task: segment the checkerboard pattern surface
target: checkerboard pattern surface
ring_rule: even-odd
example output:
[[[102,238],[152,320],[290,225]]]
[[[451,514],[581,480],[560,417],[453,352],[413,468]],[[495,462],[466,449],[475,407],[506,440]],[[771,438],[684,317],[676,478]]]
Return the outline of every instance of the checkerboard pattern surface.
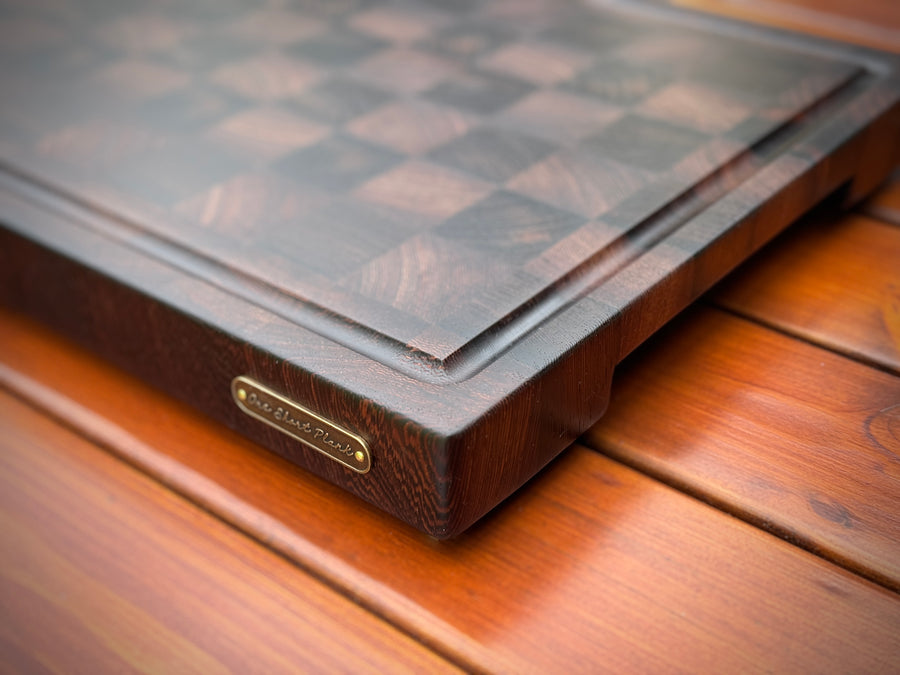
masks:
[[[653,212],[738,157],[854,75],[846,65],[736,38],[718,36],[566,0],[489,0],[474,2],[331,0],[146,2],[142,0],[91,0],[42,3],[14,0],[0,8],[0,159],[59,189],[136,220],[140,228],[277,289],[280,293],[440,360],[517,311],[562,276],[623,236]]]

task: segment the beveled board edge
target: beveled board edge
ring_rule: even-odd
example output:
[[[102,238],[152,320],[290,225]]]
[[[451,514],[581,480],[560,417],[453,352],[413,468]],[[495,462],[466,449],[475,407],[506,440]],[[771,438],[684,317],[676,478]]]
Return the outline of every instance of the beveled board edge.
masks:
[[[55,208],[73,207],[94,212],[101,217],[82,219],[81,226],[90,227],[144,253],[181,268],[184,273],[200,276],[232,294],[413,378],[437,383],[462,381],[484,368],[532,330],[594,290],[621,269],[647,253],[657,241],[686,225],[695,214],[713,205],[735,182],[748,180],[768,166],[747,164],[745,154],[720,166],[715,173],[702,179],[703,189],[691,188],[670,198],[659,210],[633,227],[641,232],[638,238],[628,231],[614,244],[564,274],[549,287],[526,302],[444,359],[435,357],[312,303],[292,300],[276,288],[239,270],[224,265],[201,252],[144,229],[133,214],[105,211],[103,206],[81,201],[79,196],[43,182],[39,177],[0,162],[0,173],[17,188],[31,192],[34,199],[53,202]],[[878,88],[899,89],[900,58],[890,54],[761,26],[751,25],[686,9],[661,6],[654,3],[617,0],[594,0],[593,5],[657,21],[664,20],[689,28],[700,29],[806,54],[830,58],[861,68],[863,72],[806,109],[801,119],[784,124],[754,146],[767,145],[769,164],[794,140],[821,133],[821,117],[844,115],[841,110],[853,97]],[[859,196],[869,191],[878,182],[860,175],[854,183]],[[859,174],[881,175],[881,167],[856,167]],[[847,129],[866,124],[865,114],[847,121]]]
[[[646,337],[805,210],[841,186],[856,181],[863,192],[898,161],[891,149],[899,147],[897,74],[882,76],[829,122],[685,224],[615,276],[563,308],[460,381],[423,382],[288,322],[158,260],[102,238],[59,237],[72,214],[32,188],[26,198],[8,179],[3,181],[4,224],[20,232],[3,234],[5,241],[34,239],[44,265],[61,255],[73,261],[68,273],[95,273],[97,248],[105,251],[103,278],[131,298],[150,298],[147,315],[166,314],[158,334],[115,324],[116,309],[98,307],[105,299],[66,296],[73,290],[65,273],[48,285],[40,276],[51,269],[24,270],[13,265],[21,244],[5,246],[4,302],[35,314],[108,357],[267,446],[435,536],[450,536],[465,528],[534,473],[596,419],[605,406],[612,366]],[[374,435],[386,456],[385,472],[374,469],[360,481],[330,460],[301,453],[270,432],[237,420],[228,383],[241,371],[296,400],[315,399],[315,409],[372,444]],[[180,392],[162,371],[173,368],[196,377],[198,392]],[[229,324],[215,327],[207,303],[222,303],[231,310]],[[40,232],[29,226],[55,220],[58,229]],[[185,336],[209,339],[208,347],[199,351]],[[176,339],[167,346],[165,328],[177,325]],[[138,338],[155,343],[142,353]],[[61,313],[55,311],[54,302],[68,303]],[[266,332],[259,331],[259,318],[266,318]],[[97,213],[80,213],[77,217],[101,218]],[[144,359],[134,362],[135,349]]]

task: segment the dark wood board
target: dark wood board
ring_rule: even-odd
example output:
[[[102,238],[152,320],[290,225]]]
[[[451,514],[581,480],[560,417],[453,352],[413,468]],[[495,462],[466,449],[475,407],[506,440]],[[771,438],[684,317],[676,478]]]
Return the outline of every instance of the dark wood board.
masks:
[[[900,145],[897,61],[888,55],[651,6],[563,2],[415,3],[307,2],[296,8],[198,1],[147,6],[137,2],[12,3],[3,14],[0,121],[0,302],[31,313],[232,428],[437,537],[458,533],[513,491],[602,414],[615,364],[699,294],[814,203],[841,187],[849,201],[864,195],[891,169]],[[244,374],[359,437],[371,450],[371,471],[361,475],[243,413],[232,397],[231,381]]]
[[[895,171],[890,180],[885,187],[877,192],[863,204],[863,209],[866,214],[885,223],[900,225],[900,171]]]

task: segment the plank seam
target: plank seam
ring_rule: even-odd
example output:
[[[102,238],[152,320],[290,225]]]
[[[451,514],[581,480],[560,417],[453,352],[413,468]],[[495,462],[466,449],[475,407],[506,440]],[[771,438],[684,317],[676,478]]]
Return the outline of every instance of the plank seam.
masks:
[[[773,322],[742,312],[716,300],[708,295],[700,300],[704,305],[738,319],[815,348],[823,350],[842,358],[894,377],[899,376],[897,371],[871,358],[867,358],[865,354],[839,349],[835,346],[824,343],[808,337],[785,326],[781,326]]]
[[[165,470],[139,457],[141,453],[119,448],[105,427],[114,427],[122,436],[131,439],[136,446],[147,447],[144,443],[108,420],[99,420],[97,415],[71,399],[0,363],[0,388],[62,427],[88,441],[127,466],[156,482],[166,489],[262,547],[272,552],[290,564],[359,606],[371,614],[453,665],[467,672],[485,672],[484,667],[457,654],[439,642],[417,632],[374,603],[367,602],[364,595],[340,584],[337,577],[331,578],[312,565],[304,564],[303,557],[273,544],[273,540],[255,535],[249,524],[261,517],[267,517],[249,504],[242,502],[242,506],[254,514],[247,518],[227,517],[238,511],[217,508],[214,500],[204,498],[196,491],[185,489],[182,483],[166,474]],[[194,474],[207,483],[212,483],[198,474]]]
[[[642,462],[617,451],[615,448],[592,442],[590,438],[586,436],[579,439],[578,443],[618,463],[623,465],[725,514],[733,517],[841,568],[857,576],[873,583],[895,594],[900,595],[900,587],[889,578],[866,568],[832,550],[828,547],[819,545],[812,539],[755,514],[749,509],[742,508],[714,495],[691,483],[654,466],[651,462]]]

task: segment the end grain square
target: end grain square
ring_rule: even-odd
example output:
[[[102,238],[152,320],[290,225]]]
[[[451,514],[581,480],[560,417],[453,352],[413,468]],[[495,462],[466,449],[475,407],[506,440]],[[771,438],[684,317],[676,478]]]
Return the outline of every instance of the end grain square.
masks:
[[[29,2],[8,8],[2,21],[32,29],[0,50],[0,303],[32,314],[157,386],[289,459],[437,538],[458,534],[524,483],[603,414],[614,367],[629,351],[806,209],[841,187],[850,201],[872,189],[897,161],[900,88],[895,56],[635,2],[435,3],[422,0],[326,3],[265,9],[252,2],[211,3],[188,0],[140,9],[111,0],[59,0],[63,11],[47,14]],[[371,452],[371,470],[362,475],[247,415],[232,400],[229,383],[242,375],[363,440]]]

